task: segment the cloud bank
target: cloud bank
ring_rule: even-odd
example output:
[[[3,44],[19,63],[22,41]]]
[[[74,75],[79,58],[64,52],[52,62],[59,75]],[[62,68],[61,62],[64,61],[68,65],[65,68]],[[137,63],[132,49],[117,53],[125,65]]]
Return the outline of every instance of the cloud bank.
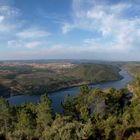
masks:
[[[0,45],[1,52],[0,59],[12,59],[10,58],[19,59],[39,59],[56,58],[85,59],[91,59],[114,60],[140,60],[140,55],[139,51],[140,43],[140,6],[140,2],[137,0],[132,1],[128,0],[119,0],[116,2],[112,0],[73,0],[71,6],[70,4],[71,10],[69,12],[71,16],[71,20],[65,19],[62,23],[58,23],[57,27],[60,32],[53,31],[51,32],[47,30],[46,25],[43,27],[36,23],[35,25],[30,26],[27,19],[22,19],[23,11],[15,7],[8,5],[0,5],[0,35],[3,35],[2,40],[6,41]],[[78,31],[77,38],[82,35],[80,34],[84,31],[84,38],[78,39],[79,43],[74,43],[73,37]],[[11,51],[4,54],[7,50],[2,48],[6,47]],[[94,34],[92,36],[88,37],[88,33]],[[69,41],[64,41],[66,37]],[[73,42],[73,44],[67,43],[69,42]],[[57,14],[54,14],[56,18]],[[4,39],[4,35],[6,36]],[[50,21],[53,17],[51,19],[49,18]]]
[[[97,38],[88,38],[84,41],[88,50],[89,48],[93,53],[100,52],[100,56],[101,55],[105,57],[105,55],[110,55],[110,59],[111,58],[113,58],[111,55],[116,55],[116,59],[124,59],[122,55],[122,58],[120,55],[124,53],[126,55],[126,59],[129,59],[128,55],[135,57],[135,53],[139,50],[140,42],[139,38],[140,36],[140,19],[139,15],[137,15],[131,16],[132,12],[137,12],[134,10],[138,9],[139,10],[136,4],[128,1],[126,2],[119,2],[114,4],[110,4],[101,2],[101,3],[94,1],[86,0],[88,1],[82,0],[73,0],[73,23],[65,23],[65,24],[62,28],[62,32],[65,34],[70,32],[76,29],[86,30],[92,32],[96,32],[101,35]],[[89,8],[84,8],[87,6]],[[133,59],[137,59],[138,55],[137,57]],[[117,57],[120,56],[120,58]],[[132,53],[133,50],[133,55]]]

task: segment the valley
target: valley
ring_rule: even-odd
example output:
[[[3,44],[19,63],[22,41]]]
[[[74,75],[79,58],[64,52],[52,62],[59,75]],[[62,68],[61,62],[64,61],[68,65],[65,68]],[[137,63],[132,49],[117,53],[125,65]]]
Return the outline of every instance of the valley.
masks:
[[[67,88],[72,87],[88,84],[92,84],[110,81],[113,81],[122,79],[122,77],[119,73],[120,69],[118,66],[110,64],[87,63],[79,63],[61,62],[41,63],[37,63],[29,62],[31,63],[23,62],[24,63],[18,62],[5,62],[7,63],[2,63],[0,66],[0,92],[1,96],[7,97],[11,95],[22,95],[20,94],[27,95],[39,95],[45,92],[52,92],[60,90]]]

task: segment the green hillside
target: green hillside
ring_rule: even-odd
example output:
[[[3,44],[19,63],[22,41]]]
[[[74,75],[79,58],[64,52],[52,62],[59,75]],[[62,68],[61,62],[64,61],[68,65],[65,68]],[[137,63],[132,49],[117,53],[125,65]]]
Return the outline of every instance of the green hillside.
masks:
[[[63,64],[43,64],[45,65],[39,64],[40,65],[35,64],[37,65],[23,65],[5,66],[1,66],[0,69],[1,74],[0,75],[0,85],[6,89],[8,89],[3,92],[1,92],[1,96],[2,95],[9,93],[11,89],[10,89],[12,86],[12,90],[14,94],[41,94],[46,91],[50,92],[53,91],[59,90],[65,88],[81,85],[86,84],[103,82],[107,81],[118,80],[122,78],[119,74],[120,69],[117,67],[112,65],[98,64],[69,64],[65,65]],[[67,67],[63,67],[66,65]]]

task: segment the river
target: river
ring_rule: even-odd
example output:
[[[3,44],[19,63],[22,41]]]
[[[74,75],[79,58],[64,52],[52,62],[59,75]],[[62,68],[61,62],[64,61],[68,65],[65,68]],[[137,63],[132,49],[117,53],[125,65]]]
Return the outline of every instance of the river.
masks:
[[[61,113],[62,111],[61,102],[63,102],[64,98],[67,94],[69,94],[73,96],[74,96],[78,93],[79,87],[72,87],[74,88],[70,88],[55,92],[49,94],[49,96],[52,101],[52,105],[54,112],[58,112]],[[132,81],[133,78],[132,77],[126,70],[122,68],[120,72],[119,72],[122,77],[123,75],[123,79],[116,81],[106,82],[98,84],[92,84],[91,87],[95,88],[99,88],[104,89],[112,87],[118,89],[124,88],[130,81]],[[11,105],[21,105],[21,104],[29,102],[36,103],[39,101],[40,97],[40,95],[34,95],[30,96],[26,95],[20,95],[16,96],[13,96],[7,99]]]

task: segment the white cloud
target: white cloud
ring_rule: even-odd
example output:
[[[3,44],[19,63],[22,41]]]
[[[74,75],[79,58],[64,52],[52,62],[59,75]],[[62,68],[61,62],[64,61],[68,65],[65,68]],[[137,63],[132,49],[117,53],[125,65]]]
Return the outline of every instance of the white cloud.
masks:
[[[99,50],[103,52],[117,51],[118,50],[119,52],[123,51],[127,51],[131,50],[136,49],[140,46],[139,36],[140,38],[140,17],[135,18],[134,16],[130,18],[129,12],[131,8],[131,12],[136,9],[135,8],[136,4],[129,2],[120,2],[116,4],[110,4],[103,2],[98,2],[95,0],[86,0],[88,1],[82,0],[73,0],[73,22],[71,23],[67,23],[62,27],[62,31],[63,33],[67,33],[71,31],[71,30],[78,29],[86,30],[92,32],[97,32],[101,34],[98,40],[98,41],[93,38],[87,41],[92,43],[88,44],[87,43],[86,49],[90,49],[87,46],[93,48],[91,49],[95,51]],[[106,41],[105,39],[107,38],[111,38],[112,36],[114,39],[114,44],[111,39]]]
[[[105,49],[101,46],[99,44],[95,44],[93,39],[89,40],[87,40],[85,46],[72,46],[64,44],[58,44],[50,45],[52,46],[47,48],[45,47],[39,47],[44,44],[41,44],[42,42],[33,43],[33,42],[24,43],[24,48],[27,47],[27,43],[29,48],[20,50],[18,51],[10,52],[9,54],[5,52],[1,52],[0,59],[4,59],[2,58],[9,59],[35,59],[33,58],[40,59],[80,59],[95,59],[100,60],[98,59],[105,60],[138,60],[139,58],[139,51],[130,52],[124,51],[125,52],[118,50],[120,49],[116,49],[116,47],[112,46],[108,48],[107,48],[106,44],[104,47],[106,47],[106,49]],[[30,46],[34,45],[33,46],[33,47]],[[95,47],[92,46],[95,45]],[[32,48],[36,47],[35,48],[35,49]],[[92,43],[90,42],[93,41]],[[38,45],[39,43],[39,46]],[[23,49],[23,46],[22,47]]]
[[[22,50],[29,49],[34,49],[39,48],[40,49],[49,44],[47,41],[42,41],[30,40],[26,41],[28,40],[9,40],[7,43],[7,44],[9,48],[22,49]]]
[[[35,41],[33,42],[29,42],[24,46],[29,49],[33,49],[37,47],[42,43]]]
[[[72,28],[73,28],[71,24],[65,23],[64,24],[62,27],[62,33],[65,34],[72,30]]]
[[[8,32],[11,32],[11,30],[16,29],[18,26],[19,28],[19,24],[18,24],[13,20],[20,14],[20,10],[16,8],[8,6],[2,5],[0,5],[0,33],[6,32],[10,33]]]
[[[5,5],[0,5],[0,15],[5,15],[7,17],[15,17],[20,15],[20,10],[14,7],[9,6]]]
[[[15,48],[21,46],[21,42],[16,40],[9,40],[8,43],[8,47],[13,48]]]
[[[6,18],[4,16],[0,16],[0,23]]]
[[[27,29],[23,28],[12,33],[13,29],[17,29],[17,24],[11,24],[11,18],[14,19],[14,17],[19,15],[20,11],[18,9],[9,7],[0,7],[0,33],[6,32],[10,31],[10,35],[15,34],[14,40],[8,41],[8,47],[20,48],[18,52],[11,53],[11,56],[16,56],[19,58],[25,58],[29,59],[34,58],[71,58],[108,59],[113,59],[117,60],[125,59],[130,60],[140,59],[139,53],[140,39],[139,41],[140,33],[140,18],[138,15],[130,14],[130,11],[133,12],[133,10],[140,9],[140,6],[136,5],[132,2],[128,0],[129,1],[122,1],[116,4],[108,3],[108,0],[104,1],[105,0],[73,0],[72,15],[73,21],[71,22],[61,23],[63,24],[62,31],[63,34],[66,34],[76,29],[80,29],[79,34],[80,36],[80,30],[84,30],[89,32],[89,31],[94,33],[93,37],[86,36],[88,37],[84,39],[77,45],[73,46],[61,44],[51,46],[50,43],[47,47],[46,37],[52,34],[38,27],[27,28]],[[0,57],[8,57],[8,53],[1,53]],[[97,32],[98,36],[95,35]]]
[[[35,39],[48,36],[52,34],[46,31],[44,31],[40,29],[35,27],[36,28],[29,28],[17,33],[17,35],[16,33],[17,37],[24,38]]]
[[[46,38],[44,40],[44,37],[46,37],[50,36],[52,34],[46,31],[44,31],[36,27],[31,27],[33,28],[28,28],[16,33],[16,35],[17,39],[14,41],[15,44],[12,43],[11,47],[12,46],[15,46],[19,48],[20,47],[27,49],[34,49],[38,47],[43,47],[47,44],[46,42]],[[14,45],[16,44],[17,44],[18,45]]]

